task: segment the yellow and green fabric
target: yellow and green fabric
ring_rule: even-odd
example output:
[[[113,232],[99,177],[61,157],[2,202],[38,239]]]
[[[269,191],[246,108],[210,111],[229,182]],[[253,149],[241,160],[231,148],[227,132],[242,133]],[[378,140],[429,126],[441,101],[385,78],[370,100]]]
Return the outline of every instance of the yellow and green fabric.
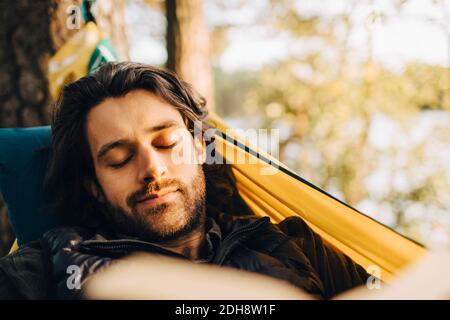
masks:
[[[88,22],[85,26],[70,39],[63,46],[50,60],[48,69],[49,83],[49,89],[51,94],[54,98],[58,97],[64,85],[82,77],[106,62],[119,60],[108,39],[106,39],[98,27],[94,22]]]

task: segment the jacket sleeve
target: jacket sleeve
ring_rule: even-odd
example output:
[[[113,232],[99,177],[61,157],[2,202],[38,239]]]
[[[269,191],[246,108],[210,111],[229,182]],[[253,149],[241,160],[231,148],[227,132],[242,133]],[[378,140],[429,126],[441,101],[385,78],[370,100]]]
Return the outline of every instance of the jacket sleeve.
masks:
[[[286,219],[278,225],[285,234],[299,245],[317,273],[324,287],[324,298],[328,299],[336,295],[354,287],[365,284],[370,276],[363,267],[356,263],[338,249],[327,242],[316,233],[299,217],[291,217]]]
[[[47,272],[44,260],[38,242],[22,246],[19,250],[0,259],[0,300],[5,299],[48,299],[48,287]]]
[[[92,237],[92,233],[86,229],[71,227],[61,227],[49,231],[45,233],[41,240],[43,251],[45,255],[45,260],[49,262],[51,266],[50,279],[50,286],[53,298],[62,299],[82,299],[84,294],[83,289],[86,282],[91,276],[110,265],[113,260],[107,257],[83,253],[78,250],[78,246],[84,239],[88,239]]]
[[[3,259],[0,259],[0,300],[13,300],[24,299],[24,298],[20,293],[13,283],[9,276],[3,271],[4,264],[7,263],[5,258],[1,258]]]

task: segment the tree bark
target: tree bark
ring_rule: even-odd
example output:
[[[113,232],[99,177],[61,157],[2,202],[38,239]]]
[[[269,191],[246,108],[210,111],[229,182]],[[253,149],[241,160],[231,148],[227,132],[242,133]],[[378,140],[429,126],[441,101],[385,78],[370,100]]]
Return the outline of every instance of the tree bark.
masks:
[[[50,57],[73,35],[79,30],[67,28],[68,10],[69,5],[80,5],[82,0],[23,0],[21,1],[0,1],[0,127],[25,127],[49,124],[53,102],[48,89],[47,74],[47,68]],[[126,37],[124,15],[124,0],[114,0],[114,11],[109,0],[97,0],[93,7],[93,11],[99,26],[107,35],[111,35],[113,44],[122,58],[128,58],[128,45]],[[0,198],[0,256],[7,253],[14,237],[6,218],[6,208]]]
[[[203,0],[166,0],[166,7],[167,29],[166,39],[168,56],[167,64],[167,68],[173,70],[184,80],[192,84],[197,91],[207,99],[208,106],[209,110],[214,110],[214,98],[213,79],[211,70],[210,57],[209,32],[204,20],[203,11]]]

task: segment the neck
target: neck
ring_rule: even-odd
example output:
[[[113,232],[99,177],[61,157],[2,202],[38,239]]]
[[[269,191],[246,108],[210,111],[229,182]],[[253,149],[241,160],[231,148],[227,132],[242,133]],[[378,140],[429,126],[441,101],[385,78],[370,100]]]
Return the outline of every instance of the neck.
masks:
[[[185,256],[190,260],[194,260],[199,259],[202,255],[203,250],[205,245],[205,232],[204,228],[198,228],[184,237],[173,240],[167,242],[161,243],[161,246],[167,249],[175,252]]]

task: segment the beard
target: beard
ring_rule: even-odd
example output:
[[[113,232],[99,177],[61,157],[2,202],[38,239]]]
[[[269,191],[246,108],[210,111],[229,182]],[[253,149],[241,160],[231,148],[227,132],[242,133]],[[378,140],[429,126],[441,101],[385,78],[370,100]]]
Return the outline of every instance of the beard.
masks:
[[[159,181],[155,181],[128,196],[127,201],[128,210],[107,201],[104,207],[103,215],[110,230],[116,233],[146,241],[158,243],[165,242],[181,238],[204,226],[205,216],[205,177],[201,166],[197,166],[196,172],[194,176],[188,184],[182,182],[176,179],[168,179]],[[168,201],[145,208],[139,208],[139,200],[146,196],[149,190],[159,190],[166,188],[175,188],[178,190],[174,192],[175,198],[173,201]]]

